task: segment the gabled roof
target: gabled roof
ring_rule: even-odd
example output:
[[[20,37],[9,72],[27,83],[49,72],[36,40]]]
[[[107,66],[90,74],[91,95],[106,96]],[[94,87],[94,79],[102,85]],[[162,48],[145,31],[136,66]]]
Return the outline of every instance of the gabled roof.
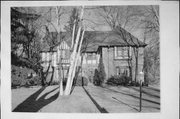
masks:
[[[144,47],[147,45],[141,41],[140,41],[134,36],[125,30],[123,29],[121,29],[121,32],[113,31],[85,31],[83,44],[82,47],[82,51],[87,52],[95,52],[97,51],[99,47],[105,47],[118,46],[125,47],[123,46],[140,47]],[[70,46],[71,44],[71,34],[69,34],[66,32],[62,32],[61,35],[66,43]],[[57,35],[57,33],[51,32],[49,37],[53,38],[53,37]]]
[[[42,49],[41,50],[42,52],[46,52],[50,51],[50,45],[53,45],[54,43],[54,48],[51,50],[56,51],[57,49],[56,50],[57,46],[59,46],[61,42],[60,40],[65,41],[69,47],[71,45],[71,41],[70,38],[71,38],[69,34],[65,32],[60,32],[59,34],[56,32],[50,32],[48,35],[43,38]],[[51,43],[54,42],[53,44]]]
[[[86,31],[85,34],[90,34],[95,37],[92,37],[88,39],[86,39],[88,43],[86,50],[86,52],[90,52],[97,51],[97,50],[99,47],[103,47],[110,46],[108,47],[114,46],[118,46],[125,47],[123,46],[139,47],[144,47],[147,45],[141,41],[140,41],[134,36],[125,30],[122,30],[124,36],[120,36],[122,35],[119,33],[118,33],[111,31],[105,31],[107,32],[99,31]]]

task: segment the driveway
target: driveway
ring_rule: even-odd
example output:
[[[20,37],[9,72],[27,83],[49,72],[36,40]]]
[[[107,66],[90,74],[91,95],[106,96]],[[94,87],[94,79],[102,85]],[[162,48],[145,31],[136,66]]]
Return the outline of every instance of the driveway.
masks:
[[[100,107],[104,109],[108,112],[112,113],[127,112],[139,112],[139,87],[126,87],[122,86],[114,87],[110,86],[100,87],[91,85],[87,87],[84,87],[85,90],[91,98],[96,101],[96,102]],[[160,112],[160,90],[158,89],[153,88],[149,87],[142,87],[142,112]]]

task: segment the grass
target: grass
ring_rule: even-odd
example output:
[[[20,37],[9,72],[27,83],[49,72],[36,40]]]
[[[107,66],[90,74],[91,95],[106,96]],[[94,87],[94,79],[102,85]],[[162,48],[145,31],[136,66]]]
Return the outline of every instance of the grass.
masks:
[[[138,87],[126,87],[120,86],[116,87],[110,86],[102,87],[91,85],[82,87],[80,86],[75,86],[74,90],[70,96],[60,96],[59,93],[59,89],[57,85],[52,86],[44,87],[37,86],[29,88],[24,88],[12,89],[12,111],[15,112],[49,112],[72,113],[112,113],[135,112],[135,113],[139,112],[139,91]],[[143,87],[143,93],[142,98],[143,96],[142,105],[142,112],[160,112],[160,91],[161,90],[148,87],[149,88]]]

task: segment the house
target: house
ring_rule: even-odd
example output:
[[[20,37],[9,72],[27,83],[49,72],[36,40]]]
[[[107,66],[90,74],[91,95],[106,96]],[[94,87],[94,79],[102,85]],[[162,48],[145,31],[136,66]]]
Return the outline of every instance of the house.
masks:
[[[138,73],[143,70],[143,49],[146,45],[146,44],[140,41],[135,37],[128,32],[126,30],[122,29],[124,36],[124,37],[118,34],[112,31],[86,31],[84,37],[83,46],[81,50],[82,54],[79,60],[79,66],[81,66],[81,75],[89,79],[89,83],[93,81],[94,72],[97,68],[99,63],[101,57],[104,65],[106,76],[106,80],[115,75],[125,75],[132,78],[132,80],[135,80],[136,64],[137,63],[138,65]],[[55,72],[53,81],[58,81],[59,79],[58,74],[59,70],[58,65],[59,58],[61,57],[62,64],[62,68],[65,70],[60,74],[64,77],[67,77],[67,74],[70,63],[70,47],[71,43],[70,42],[69,43],[70,38],[66,38],[69,39],[69,40],[65,40],[54,49],[53,52],[42,51],[42,60],[44,68],[46,71],[48,68],[50,62],[54,68]],[[138,59],[136,56],[135,54],[137,50],[135,49],[139,49],[138,55]],[[127,39],[123,41],[123,38]],[[137,61],[136,63],[136,57]]]

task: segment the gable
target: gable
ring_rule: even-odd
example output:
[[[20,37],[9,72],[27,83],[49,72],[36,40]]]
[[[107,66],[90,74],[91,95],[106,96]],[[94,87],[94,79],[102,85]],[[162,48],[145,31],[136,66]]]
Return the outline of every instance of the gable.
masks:
[[[123,47],[127,46],[134,47],[144,47],[147,45],[141,41],[137,40],[139,39],[137,38],[124,29],[122,28],[120,28],[121,32],[113,31],[85,31],[83,43],[81,51],[86,52],[97,52],[97,51],[99,47],[112,46],[119,46]],[[60,36],[69,48],[71,45],[71,34],[67,32],[61,32],[61,33],[57,40],[58,41],[60,40]],[[53,37],[57,36],[57,33],[53,33],[52,31],[51,36]],[[124,40],[125,39],[127,40]],[[45,47],[44,48],[45,50]]]

